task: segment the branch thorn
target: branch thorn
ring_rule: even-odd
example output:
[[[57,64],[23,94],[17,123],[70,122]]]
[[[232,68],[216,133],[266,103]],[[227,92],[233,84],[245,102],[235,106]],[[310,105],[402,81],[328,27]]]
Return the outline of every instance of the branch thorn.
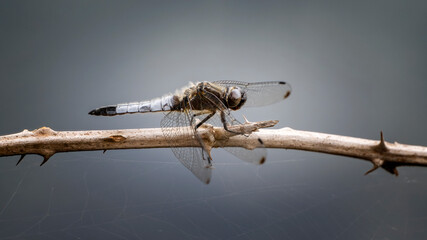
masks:
[[[381,167],[384,169],[388,172],[392,174],[393,175],[398,176],[399,174],[397,168],[398,165],[394,163],[390,163],[390,162]]]
[[[388,151],[388,146],[387,148],[386,143],[384,139],[383,133],[384,132],[380,131],[380,140],[379,144],[375,145],[373,148],[376,152],[383,153]]]
[[[53,156],[53,153],[49,153],[49,154],[42,155],[44,158],[43,162],[39,165],[41,166],[43,165],[51,158],[49,157]]]
[[[20,158],[16,164],[16,166],[23,160],[26,155],[27,154],[22,154]]]
[[[387,147],[386,147],[384,138],[383,133],[384,132],[380,131],[380,142],[379,146],[384,149],[387,149]]]
[[[245,125],[247,123],[250,123],[246,117],[244,117],[246,116],[242,114],[243,117],[245,121]]]
[[[384,161],[380,159],[376,158],[371,161],[373,165],[374,166],[363,175],[367,175],[372,172],[376,170],[383,165]]]
[[[378,169],[380,167],[374,164],[372,168],[366,172],[365,172],[364,176],[365,174],[365,176],[374,171]]]

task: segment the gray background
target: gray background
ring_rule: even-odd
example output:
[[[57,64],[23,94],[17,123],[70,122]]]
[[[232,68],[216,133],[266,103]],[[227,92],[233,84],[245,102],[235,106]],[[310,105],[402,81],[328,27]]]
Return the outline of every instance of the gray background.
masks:
[[[286,81],[292,83],[293,93],[289,99],[268,107],[244,109],[234,114],[239,118],[244,114],[252,121],[274,119],[280,119],[279,127],[284,127],[374,139],[378,139],[380,130],[384,131],[386,140],[426,146],[427,98],[427,4],[423,1],[165,1],[140,2],[116,1],[0,1],[0,56],[1,104],[0,135],[48,126],[56,130],[114,129],[158,127],[162,114],[133,115],[110,118],[88,116],[87,111],[102,105],[149,99],[175,90],[191,81],[230,79],[245,81]],[[269,157],[263,166],[249,165],[220,150],[214,151],[215,167],[211,185],[204,185],[176,160],[169,148],[119,151],[65,153],[55,155],[44,167],[38,167],[42,160],[40,156],[29,156],[16,168],[17,157],[0,158],[0,239],[145,239],[150,238],[199,239],[422,239],[427,235],[427,168],[399,168],[400,176],[396,178],[382,170],[363,176],[372,164],[357,159],[291,150],[269,150]]]

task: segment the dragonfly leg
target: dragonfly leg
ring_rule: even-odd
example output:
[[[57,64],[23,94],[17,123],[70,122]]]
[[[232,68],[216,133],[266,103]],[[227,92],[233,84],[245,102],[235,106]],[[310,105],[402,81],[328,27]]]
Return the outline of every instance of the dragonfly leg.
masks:
[[[228,129],[227,122],[225,116],[225,114],[222,110],[220,115],[221,117],[221,121],[223,124],[224,129],[229,132],[232,133],[238,134],[242,134],[244,133],[233,131]]]
[[[206,154],[207,156],[208,166],[211,166],[212,164],[212,160],[211,156],[210,151],[207,147],[200,135],[199,135],[197,130],[201,125],[207,121],[216,114],[214,113],[216,112],[212,112],[195,126],[194,129],[195,135],[202,148],[202,156],[203,160],[206,160],[205,155]],[[196,116],[198,116],[198,114],[193,114],[193,115],[190,121],[192,125]]]
[[[211,113],[196,125],[195,129],[199,128],[199,127],[215,115],[215,112],[213,112]],[[195,115],[197,114],[193,115],[193,118],[198,115]]]

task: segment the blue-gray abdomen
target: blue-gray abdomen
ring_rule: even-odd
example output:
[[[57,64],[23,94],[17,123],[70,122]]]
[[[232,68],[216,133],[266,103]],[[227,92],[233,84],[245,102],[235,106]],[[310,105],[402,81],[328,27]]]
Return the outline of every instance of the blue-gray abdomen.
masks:
[[[95,109],[89,112],[90,115],[105,116],[112,116],[126,114],[151,112],[168,111],[172,110],[174,105],[173,100],[173,95],[168,95],[161,98],[151,100],[147,101],[127,103],[115,105],[107,106]]]

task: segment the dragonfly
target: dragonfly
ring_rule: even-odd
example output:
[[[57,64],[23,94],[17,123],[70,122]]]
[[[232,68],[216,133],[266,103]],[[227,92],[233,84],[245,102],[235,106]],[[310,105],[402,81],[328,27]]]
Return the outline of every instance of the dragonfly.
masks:
[[[188,147],[170,146],[177,159],[201,181],[207,184],[211,181],[212,159],[209,151],[200,134],[200,128],[204,123],[222,127],[230,133],[246,135],[229,129],[230,126],[242,124],[230,113],[245,107],[258,107],[273,104],[289,97],[291,93],[291,84],[281,81],[257,82],[252,83],[229,80],[221,80],[219,81],[191,83],[187,86],[178,90],[174,93],[146,101],[125,103],[97,108],[89,112],[90,115],[101,116],[113,116],[126,114],[160,112],[165,114],[160,123],[163,134],[166,138],[174,139],[175,136],[182,135],[197,139],[199,147]],[[241,148],[223,148],[245,161],[257,164],[263,164],[266,158],[266,153],[262,139],[258,138],[259,146],[252,150]]]

